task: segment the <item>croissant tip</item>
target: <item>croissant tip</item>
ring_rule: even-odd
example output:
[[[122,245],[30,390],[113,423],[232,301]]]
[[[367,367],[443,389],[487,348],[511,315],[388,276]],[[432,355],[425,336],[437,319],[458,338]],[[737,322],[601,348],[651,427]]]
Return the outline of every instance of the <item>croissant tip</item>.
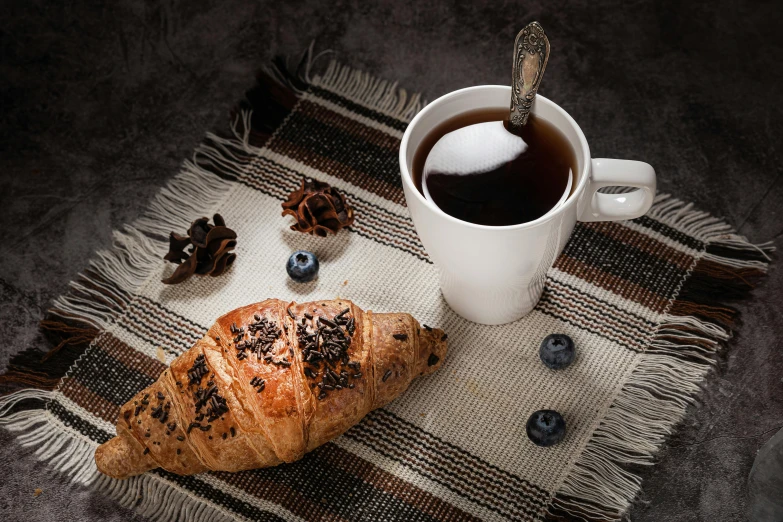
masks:
[[[123,479],[140,474],[155,467],[154,462],[142,453],[144,447],[130,437],[118,435],[98,447],[95,452],[95,462],[98,470],[109,477],[117,479]]]
[[[436,328],[425,328],[420,332],[421,337],[420,342],[421,370],[420,375],[426,375],[434,372],[442,365],[448,350],[447,335],[443,330]]]

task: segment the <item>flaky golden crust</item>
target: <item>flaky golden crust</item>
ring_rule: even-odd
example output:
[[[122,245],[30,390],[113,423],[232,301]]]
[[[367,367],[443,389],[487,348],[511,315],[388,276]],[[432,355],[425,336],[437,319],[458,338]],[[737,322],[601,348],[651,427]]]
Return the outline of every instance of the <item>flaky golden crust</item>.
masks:
[[[117,436],[97,449],[95,456],[99,471],[116,478],[126,478],[157,467],[179,474],[192,474],[207,470],[234,471],[264,467],[295,461],[311,450],[345,432],[371,410],[383,406],[403,392],[414,378],[437,370],[446,352],[446,336],[442,331],[422,326],[408,314],[376,314],[365,312],[348,300],[331,300],[297,304],[271,299],[234,310],[220,317],[201,340],[175,360],[157,381],[122,406],[117,424]]]

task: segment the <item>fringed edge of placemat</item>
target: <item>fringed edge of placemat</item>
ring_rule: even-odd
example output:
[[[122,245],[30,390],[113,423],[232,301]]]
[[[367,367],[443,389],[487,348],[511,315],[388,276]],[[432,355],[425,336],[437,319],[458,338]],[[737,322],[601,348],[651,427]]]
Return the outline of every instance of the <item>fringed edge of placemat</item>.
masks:
[[[702,242],[704,246],[662,315],[655,335],[646,351],[639,356],[625,383],[552,499],[547,519],[560,520],[614,521],[622,519],[641,492],[642,478],[630,471],[628,467],[654,464],[655,455],[685,416],[687,407],[695,403],[704,380],[716,364],[718,351],[731,338],[739,314],[735,308],[726,305],[723,301],[746,297],[759,279],[766,274],[773,246],[771,242],[755,245],[736,233],[724,221],[666,194],[660,194],[647,216]]]

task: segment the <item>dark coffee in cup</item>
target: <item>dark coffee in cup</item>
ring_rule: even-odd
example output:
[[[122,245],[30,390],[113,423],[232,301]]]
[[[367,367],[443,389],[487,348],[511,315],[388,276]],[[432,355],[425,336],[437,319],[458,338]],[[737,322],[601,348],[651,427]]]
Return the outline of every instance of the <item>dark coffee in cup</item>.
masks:
[[[513,131],[513,136],[499,136],[504,142],[500,161],[492,158],[470,158],[466,161],[451,161],[447,158],[438,160],[428,157],[438,142],[449,135],[453,138],[459,129],[486,122],[503,122],[509,111],[489,110],[478,110],[459,115],[440,124],[424,138],[415,153],[413,161],[413,178],[416,186],[423,195],[422,181],[427,164],[426,183],[430,198],[441,210],[460,220],[488,226],[506,226],[528,222],[543,216],[559,202],[567,186],[570,174],[577,172],[576,156],[566,137],[552,124],[531,114],[527,124]],[[470,147],[459,148],[459,141],[451,141],[457,144],[457,149],[444,148],[442,144],[435,150],[441,155],[465,156],[467,150],[473,155],[496,149],[489,143],[472,143]],[[470,136],[479,137],[484,134],[477,131]],[[506,123],[506,132],[511,133],[510,128]],[[513,140],[522,140],[517,145]]]

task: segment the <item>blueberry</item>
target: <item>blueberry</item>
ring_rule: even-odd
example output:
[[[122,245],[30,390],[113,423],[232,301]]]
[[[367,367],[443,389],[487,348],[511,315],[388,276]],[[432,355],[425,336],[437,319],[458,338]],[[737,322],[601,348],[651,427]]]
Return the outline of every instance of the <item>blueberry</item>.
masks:
[[[568,335],[562,334],[552,334],[545,337],[540,346],[539,354],[542,361],[548,368],[557,370],[568,367],[573,361],[575,357],[575,346],[573,341]]]
[[[292,254],[287,262],[286,269],[289,276],[296,282],[302,283],[312,281],[317,276],[319,269],[319,263],[317,257],[312,253],[308,251],[297,251]]]
[[[539,446],[546,447],[551,446],[561,441],[564,437],[566,433],[566,423],[562,416],[557,412],[553,410],[540,410],[533,413],[527,421],[526,430],[528,436],[533,443]]]

